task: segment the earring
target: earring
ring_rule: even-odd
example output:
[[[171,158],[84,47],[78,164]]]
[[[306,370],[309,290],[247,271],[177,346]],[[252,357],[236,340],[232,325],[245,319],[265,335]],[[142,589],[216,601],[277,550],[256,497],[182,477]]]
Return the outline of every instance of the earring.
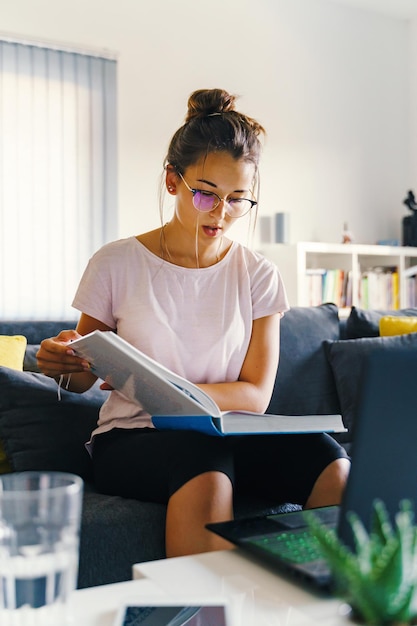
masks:
[[[174,187],[172,186],[168,186],[168,191],[172,192],[173,190],[174,192]]]

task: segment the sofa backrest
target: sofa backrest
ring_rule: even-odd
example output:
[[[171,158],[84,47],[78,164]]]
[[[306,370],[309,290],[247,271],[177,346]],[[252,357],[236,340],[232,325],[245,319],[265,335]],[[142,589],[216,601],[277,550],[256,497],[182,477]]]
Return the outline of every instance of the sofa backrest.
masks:
[[[44,338],[56,336],[62,329],[70,329],[75,328],[77,322],[75,320],[65,321],[34,321],[27,321],[23,320],[19,321],[0,320],[0,335],[24,335],[27,339],[27,344],[39,344]]]

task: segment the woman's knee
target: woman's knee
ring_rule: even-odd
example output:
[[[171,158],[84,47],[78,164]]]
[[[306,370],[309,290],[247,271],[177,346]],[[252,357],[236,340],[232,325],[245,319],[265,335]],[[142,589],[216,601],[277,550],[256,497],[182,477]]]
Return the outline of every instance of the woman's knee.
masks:
[[[308,498],[305,507],[310,508],[321,506],[340,504],[347,481],[350,469],[350,460],[347,458],[339,458],[328,464],[318,477]]]
[[[171,499],[177,495],[181,496],[185,494],[195,502],[201,501],[207,505],[214,504],[221,499],[226,498],[231,501],[233,497],[233,487],[231,479],[226,473],[219,471],[207,471],[195,476],[182,485],[172,494]]]
[[[172,513],[176,516],[191,515],[192,518],[203,520],[207,523],[211,521],[215,521],[229,519],[233,516],[233,488],[230,479],[226,474],[215,471],[210,471],[196,476],[180,487],[170,498],[168,504],[168,512]]]

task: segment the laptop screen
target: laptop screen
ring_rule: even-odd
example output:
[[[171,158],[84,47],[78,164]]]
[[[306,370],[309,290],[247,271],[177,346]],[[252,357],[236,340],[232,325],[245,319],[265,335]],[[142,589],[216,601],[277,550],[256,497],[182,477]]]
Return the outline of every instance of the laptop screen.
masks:
[[[373,504],[375,499],[382,499],[393,521],[399,509],[400,501],[409,498],[415,506],[417,501],[417,352],[390,349],[373,351],[364,364],[362,384],[359,396],[353,435],[352,458],[352,466],[340,513],[338,531],[339,537],[348,545],[354,549],[350,525],[347,520],[346,512],[355,511],[369,531],[373,516]]]

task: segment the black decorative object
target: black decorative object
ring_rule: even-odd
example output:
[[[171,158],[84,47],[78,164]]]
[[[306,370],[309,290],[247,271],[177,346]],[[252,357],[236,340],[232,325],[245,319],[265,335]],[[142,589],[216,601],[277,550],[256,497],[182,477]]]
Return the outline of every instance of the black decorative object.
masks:
[[[413,191],[410,190],[407,195],[403,202],[413,213],[403,218],[402,223],[402,242],[403,246],[410,246],[417,247],[417,203]]]

